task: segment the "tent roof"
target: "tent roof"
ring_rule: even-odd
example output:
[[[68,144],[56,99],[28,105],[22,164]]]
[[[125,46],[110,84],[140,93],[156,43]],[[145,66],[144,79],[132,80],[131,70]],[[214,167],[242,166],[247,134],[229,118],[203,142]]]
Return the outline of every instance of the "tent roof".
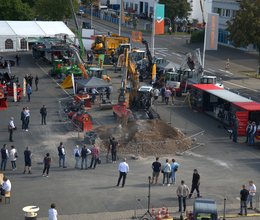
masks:
[[[111,83],[109,83],[105,81],[102,79],[96,77],[92,77],[88,79],[83,79],[75,80],[75,81],[77,84],[87,88],[98,88],[111,86]]]
[[[21,36],[35,37],[44,36],[54,36],[57,34],[66,34],[70,36],[68,37],[75,37],[74,33],[61,21],[0,21],[0,35],[4,36],[8,35]]]

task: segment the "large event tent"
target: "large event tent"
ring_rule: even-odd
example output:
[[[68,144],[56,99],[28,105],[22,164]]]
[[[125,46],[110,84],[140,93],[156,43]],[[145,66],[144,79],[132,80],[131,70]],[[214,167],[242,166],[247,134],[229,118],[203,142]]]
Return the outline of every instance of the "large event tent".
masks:
[[[30,44],[36,41],[40,37],[54,37],[57,35],[67,35],[67,38],[74,40],[75,35],[65,24],[64,22],[60,21],[0,21],[0,52],[19,51],[24,51],[29,50]]]

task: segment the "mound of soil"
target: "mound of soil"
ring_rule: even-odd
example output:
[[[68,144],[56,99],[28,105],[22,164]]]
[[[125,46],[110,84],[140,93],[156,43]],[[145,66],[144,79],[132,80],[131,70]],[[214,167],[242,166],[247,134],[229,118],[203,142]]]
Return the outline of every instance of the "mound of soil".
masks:
[[[118,141],[120,145],[118,149],[120,153],[129,154],[139,155],[143,156],[154,155],[175,154],[177,152],[183,152],[191,147],[191,142],[190,138],[188,138],[179,130],[170,126],[163,121],[159,119],[155,120],[138,120],[133,122],[129,122],[126,127],[118,126],[117,127],[111,126],[101,126],[94,129],[98,136],[97,143],[103,148],[107,148],[109,136],[115,137]]]

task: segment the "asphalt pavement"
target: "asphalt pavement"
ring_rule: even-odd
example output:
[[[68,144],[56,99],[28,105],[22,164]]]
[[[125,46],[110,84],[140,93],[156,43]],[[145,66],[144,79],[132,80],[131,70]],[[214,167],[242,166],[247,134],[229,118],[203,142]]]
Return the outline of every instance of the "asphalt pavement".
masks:
[[[104,159],[106,152],[102,152],[102,163],[94,170],[78,170],[74,169],[73,149],[76,143],[82,144],[82,137],[60,118],[59,109],[59,100],[69,97],[67,93],[61,90],[56,81],[49,77],[48,72],[51,67],[41,62],[37,63],[28,52],[21,54],[21,66],[12,68],[12,72],[18,76],[21,81],[25,74],[39,75],[39,91],[33,91],[31,102],[27,102],[26,96],[22,101],[17,103],[9,102],[9,109],[0,112],[0,145],[7,143],[9,148],[13,143],[19,151],[18,167],[17,171],[11,171],[10,161],[5,172],[12,182],[12,196],[10,204],[0,204],[1,214],[1,220],[15,220],[24,218],[22,208],[29,205],[39,206],[40,210],[38,213],[39,219],[46,219],[50,203],[55,202],[59,213],[59,219],[129,219],[136,215],[141,216],[147,208],[148,178],[151,174],[151,164],[155,157],[140,158],[136,160],[131,159],[133,155],[120,155],[120,159],[127,156],[130,168],[130,172],[127,177],[125,188],[115,187],[118,176],[117,168],[118,164],[106,163]],[[242,184],[247,183],[251,178],[255,181],[257,186],[260,181],[259,172],[260,157],[259,152],[259,147],[250,147],[243,143],[244,139],[239,139],[239,143],[235,144],[230,141],[225,130],[219,126],[218,122],[202,113],[194,112],[180,101],[176,106],[160,104],[154,107],[160,114],[163,120],[180,129],[189,136],[193,136],[196,140],[195,148],[177,155],[164,155],[161,159],[162,163],[166,157],[175,158],[181,166],[177,174],[177,184],[167,187],[160,184],[151,186],[151,206],[157,209],[164,206],[169,208],[171,215],[179,216],[177,205],[176,188],[182,178],[190,187],[193,169],[197,168],[201,176],[201,195],[206,198],[212,198],[216,200],[220,216],[223,211],[223,200],[227,198],[227,213],[237,214],[239,207],[239,192]],[[112,110],[101,111],[94,108],[90,112],[97,124],[112,123]],[[23,151],[27,145],[32,150],[33,156],[32,174],[22,174],[23,168]],[[31,109],[31,116],[29,132],[21,131],[20,112],[25,105]],[[58,168],[57,147],[60,141],[64,141],[67,151],[67,168]],[[42,176],[42,159],[47,152],[51,153],[52,161],[49,178]],[[14,143],[8,142],[7,124],[10,116],[14,116],[17,129],[14,134]],[[44,103],[48,107],[47,126],[40,125],[40,108]],[[118,86],[120,79],[119,74],[111,73],[112,83]],[[188,210],[192,210],[193,198],[188,201]],[[117,96],[115,88],[113,96],[115,100]]]

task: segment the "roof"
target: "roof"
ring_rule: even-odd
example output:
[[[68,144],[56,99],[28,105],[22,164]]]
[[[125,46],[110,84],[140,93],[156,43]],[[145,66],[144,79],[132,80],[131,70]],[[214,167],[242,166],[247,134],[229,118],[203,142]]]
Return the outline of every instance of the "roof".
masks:
[[[224,90],[224,88],[217,86],[213,84],[194,84],[191,86],[197,88],[201,90],[207,90],[205,91],[210,90]]]
[[[224,90],[208,90],[208,94],[209,93],[218,97],[229,102],[235,103],[233,102],[253,102],[253,101],[249,99],[236,94],[227,90],[223,89]]]
[[[250,111],[260,111],[260,103],[256,102],[236,102],[232,104],[234,105],[245,110]]]
[[[12,36],[33,37],[41,37],[39,36],[49,37],[53,36],[53,37],[58,34],[67,34],[70,38],[74,38],[75,36],[73,32],[61,21],[0,21],[0,35],[5,36],[9,35],[7,36],[14,35]]]
[[[88,79],[83,79],[75,80],[76,83],[81,86],[88,88],[99,88],[111,86],[111,83],[109,83],[105,81],[102,79],[96,77],[92,77]]]

